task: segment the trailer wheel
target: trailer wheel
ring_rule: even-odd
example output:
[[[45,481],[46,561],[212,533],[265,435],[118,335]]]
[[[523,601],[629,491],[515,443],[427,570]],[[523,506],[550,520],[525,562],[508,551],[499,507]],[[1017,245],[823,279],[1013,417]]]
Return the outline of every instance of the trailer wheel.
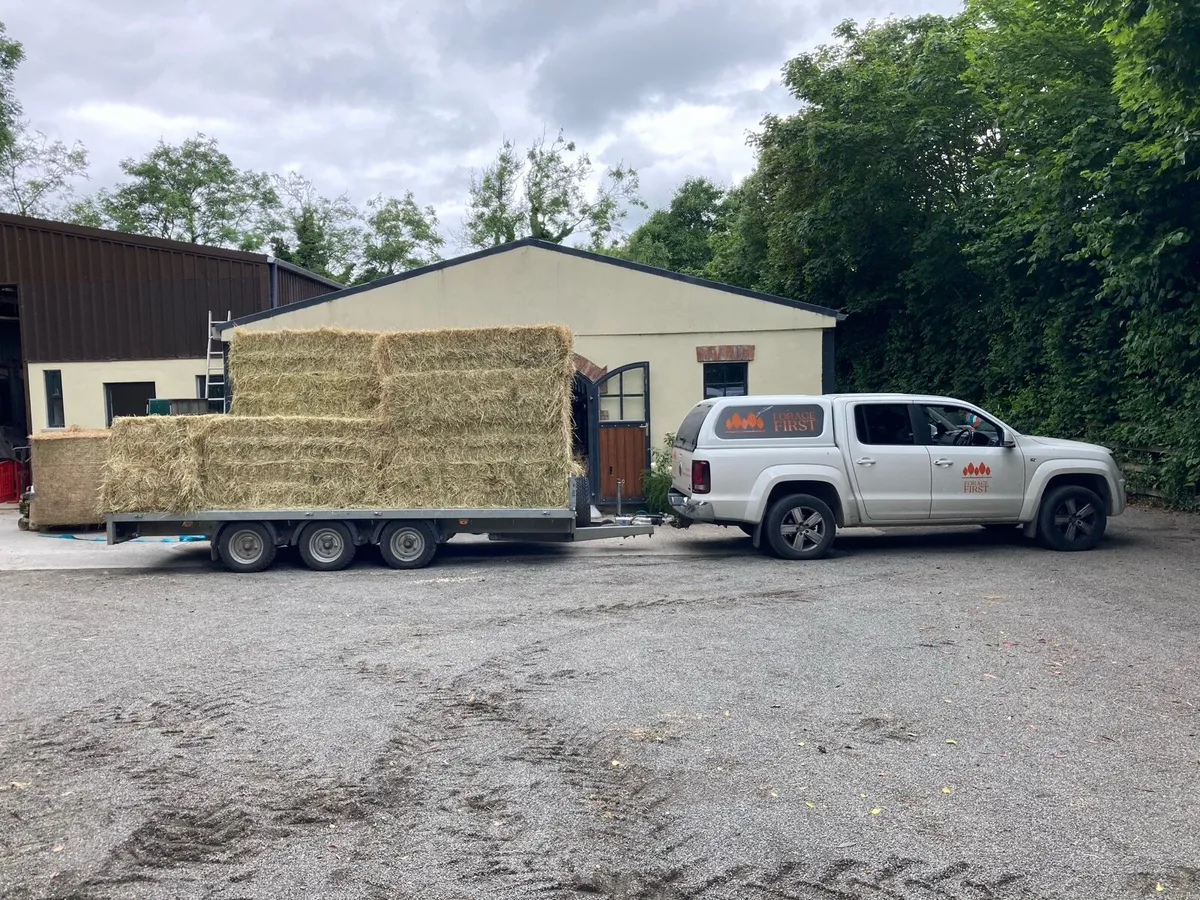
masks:
[[[271,531],[261,523],[248,522],[227,524],[221,530],[218,540],[218,553],[225,566],[232,571],[240,573],[249,573],[262,571],[271,565],[276,555],[276,549]]]
[[[585,528],[591,526],[591,512],[592,500],[590,482],[586,476],[579,476],[573,481],[574,491],[575,522],[576,528]]]
[[[342,522],[311,522],[301,532],[297,543],[301,557],[307,567],[315,571],[335,571],[344,569],[354,560],[356,548],[350,529]]]
[[[426,567],[436,554],[438,547],[437,533],[430,523],[418,521],[398,521],[391,523],[384,528],[380,541],[380,548],[385,564],[396,569],[416,569]]]

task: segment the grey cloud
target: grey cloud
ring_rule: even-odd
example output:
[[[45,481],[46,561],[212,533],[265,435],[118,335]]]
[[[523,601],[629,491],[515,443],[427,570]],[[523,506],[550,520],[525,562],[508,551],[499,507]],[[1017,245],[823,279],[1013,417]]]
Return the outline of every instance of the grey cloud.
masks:
[[[434,20],[433,31],[446,55],[468,57],[483,63],[500,66],[526,62],[548,49],[565,36],[587,33],[608,21],[625,19],[658,0],[609,0],[605,2],[584,2],[568,0],[447,0]]]
[[[707,88],[742,65],[774,65],[781,61],[790,36],[800,33],[804,20],[798,8],[787,9],[768,0],[745,0],[737,5],[719,0],[706,0],[676,8],[663,17],[634,17],[589,34],[577,33],[559,44],[539,65],[533,94],[559,123],[586,134],[597,131],[621,114],[658,100],[668,106],[679,92]]]
[[[145,154],[160,135],[177,141],[199,126],[213,134],[239,167],[275,171],[297,164],[327,193],[346,191],[358,202],[375,193],[413,190],[420,202],[456,210],[465,198],[470,169],[492,153],[504,135],[526,141],[542,126],[563,126],[582,143],[618,138],[603,154],[606,163],[621,157],[641,170],[646,200],[664,204],[682,177],[700,173],[726,182],[749,165],[750,152],[739,150],[740,133],[753,128],[765,112],[794,110],[794,101],[775,83],[760,91],[741,87],[779,69],[789,53],[827,38],[831,25],[846,14],[866,19],[893,11],[903,14],[933,7],[949,13],[959,0],[819,0],[440,0],[359,0],[345,5],[313,0],[25,0],[0,12],[10,34],[26,44],[27,55],[15,87],[33,124],[58,138],[84,140],[92,156],[92,190],[119,178],[118,160]],[[729,115],[711,130],[697,132],[696,147],[653,146],[653,128],[635,133],[629,124],[638,113],[671,110],[682,103],[723,107]]]

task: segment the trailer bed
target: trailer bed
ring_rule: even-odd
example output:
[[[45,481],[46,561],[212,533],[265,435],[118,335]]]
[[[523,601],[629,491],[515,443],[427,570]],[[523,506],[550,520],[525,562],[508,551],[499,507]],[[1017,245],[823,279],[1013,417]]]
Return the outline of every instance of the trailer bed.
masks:
[[[492,508],[367,509],[205,510],[183,513],[146,512],[114,513],[106,515],[107,543],[117,544],[143,536],[196,535],[212,540],[214,556],[235,571],[259,571],[270,565],[276,548],[296,545],[308,567],[325,571],[343,568],[351,562],[357,546],[380,545],[386,562],[396,568],[419,568],[431,562],[437,546],[456,534],[487,535],[491,540],[548,543],[575,543],[603,539],[652,535],[653,525],[632,524],[592,525],[589,515],[565,508]]]

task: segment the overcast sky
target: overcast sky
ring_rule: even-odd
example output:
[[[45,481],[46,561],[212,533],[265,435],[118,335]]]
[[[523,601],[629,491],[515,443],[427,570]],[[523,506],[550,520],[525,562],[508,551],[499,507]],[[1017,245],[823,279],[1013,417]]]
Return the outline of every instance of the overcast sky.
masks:
[[[696,173],[729,185],[749,172],[754,161],[745,139],[766,112],[791,112],[797,105],[779,85],[779,68],[791,55],[822,43],[839,20],[959,11],[960,0],[392,0],[50,0],[20,0],[0,6],[0,18],[27,52],[15,88],[33,127],[65,140],[82,139],[92,156],[90,189],[115,182],[121,158],[144,155],[160,137],[174,143],[201,131],[216,137],[238,167],[277,172],[299,169],[330,196],[346,191],[354,201],[413,189],[419,203],[437,206],[444,227],[458,228],[471,170],[487,163],[504,136],[525,143],[543,130],[563,129],[604,165],[622,160],[640,170],[644,197],[653,206],[665,203],[680,180]]]

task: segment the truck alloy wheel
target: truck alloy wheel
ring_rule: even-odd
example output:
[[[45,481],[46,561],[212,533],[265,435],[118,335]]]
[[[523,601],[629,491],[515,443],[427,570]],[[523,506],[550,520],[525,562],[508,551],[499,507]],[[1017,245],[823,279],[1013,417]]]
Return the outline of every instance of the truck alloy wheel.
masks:
[[[780,498],[770,508],[763,526],[771,551],[781,558],[793,560],[819,559],[827,554],[835,536],[836,522],[834,515],[826,503],[813,495],[798,494]]]
[[[346,568],[354,559],[356,548],[351,531],[346,525],[340,522],[315,522],[308,525],[302,530],[297,543],[302,558],[307,567],[316,571],[334,571]]]
[[[218,554],[225,565],[232,571],[242,573],[260,572],[270,566],[277,554],[272,531],[261,523],[253,522],[227,524],[222,530],[218,538]]]
[[[1062,551],[1080,551],[1093,549],[1100,543],[1106,528],[1107,516],[1104,501],[1094,492],[1084,487],[1073,485],[1065,485],[1049,491],[1043,499],[1038,515],[1038,532],[1043,544],[1052,549]]]
[[[418,522],[396,521],[385,527],[380,539],[380,551],[388,566],[398,569],[415,569],[424,567],[431,561],[438,548],[438,541],[436,531],[428,522]]]

